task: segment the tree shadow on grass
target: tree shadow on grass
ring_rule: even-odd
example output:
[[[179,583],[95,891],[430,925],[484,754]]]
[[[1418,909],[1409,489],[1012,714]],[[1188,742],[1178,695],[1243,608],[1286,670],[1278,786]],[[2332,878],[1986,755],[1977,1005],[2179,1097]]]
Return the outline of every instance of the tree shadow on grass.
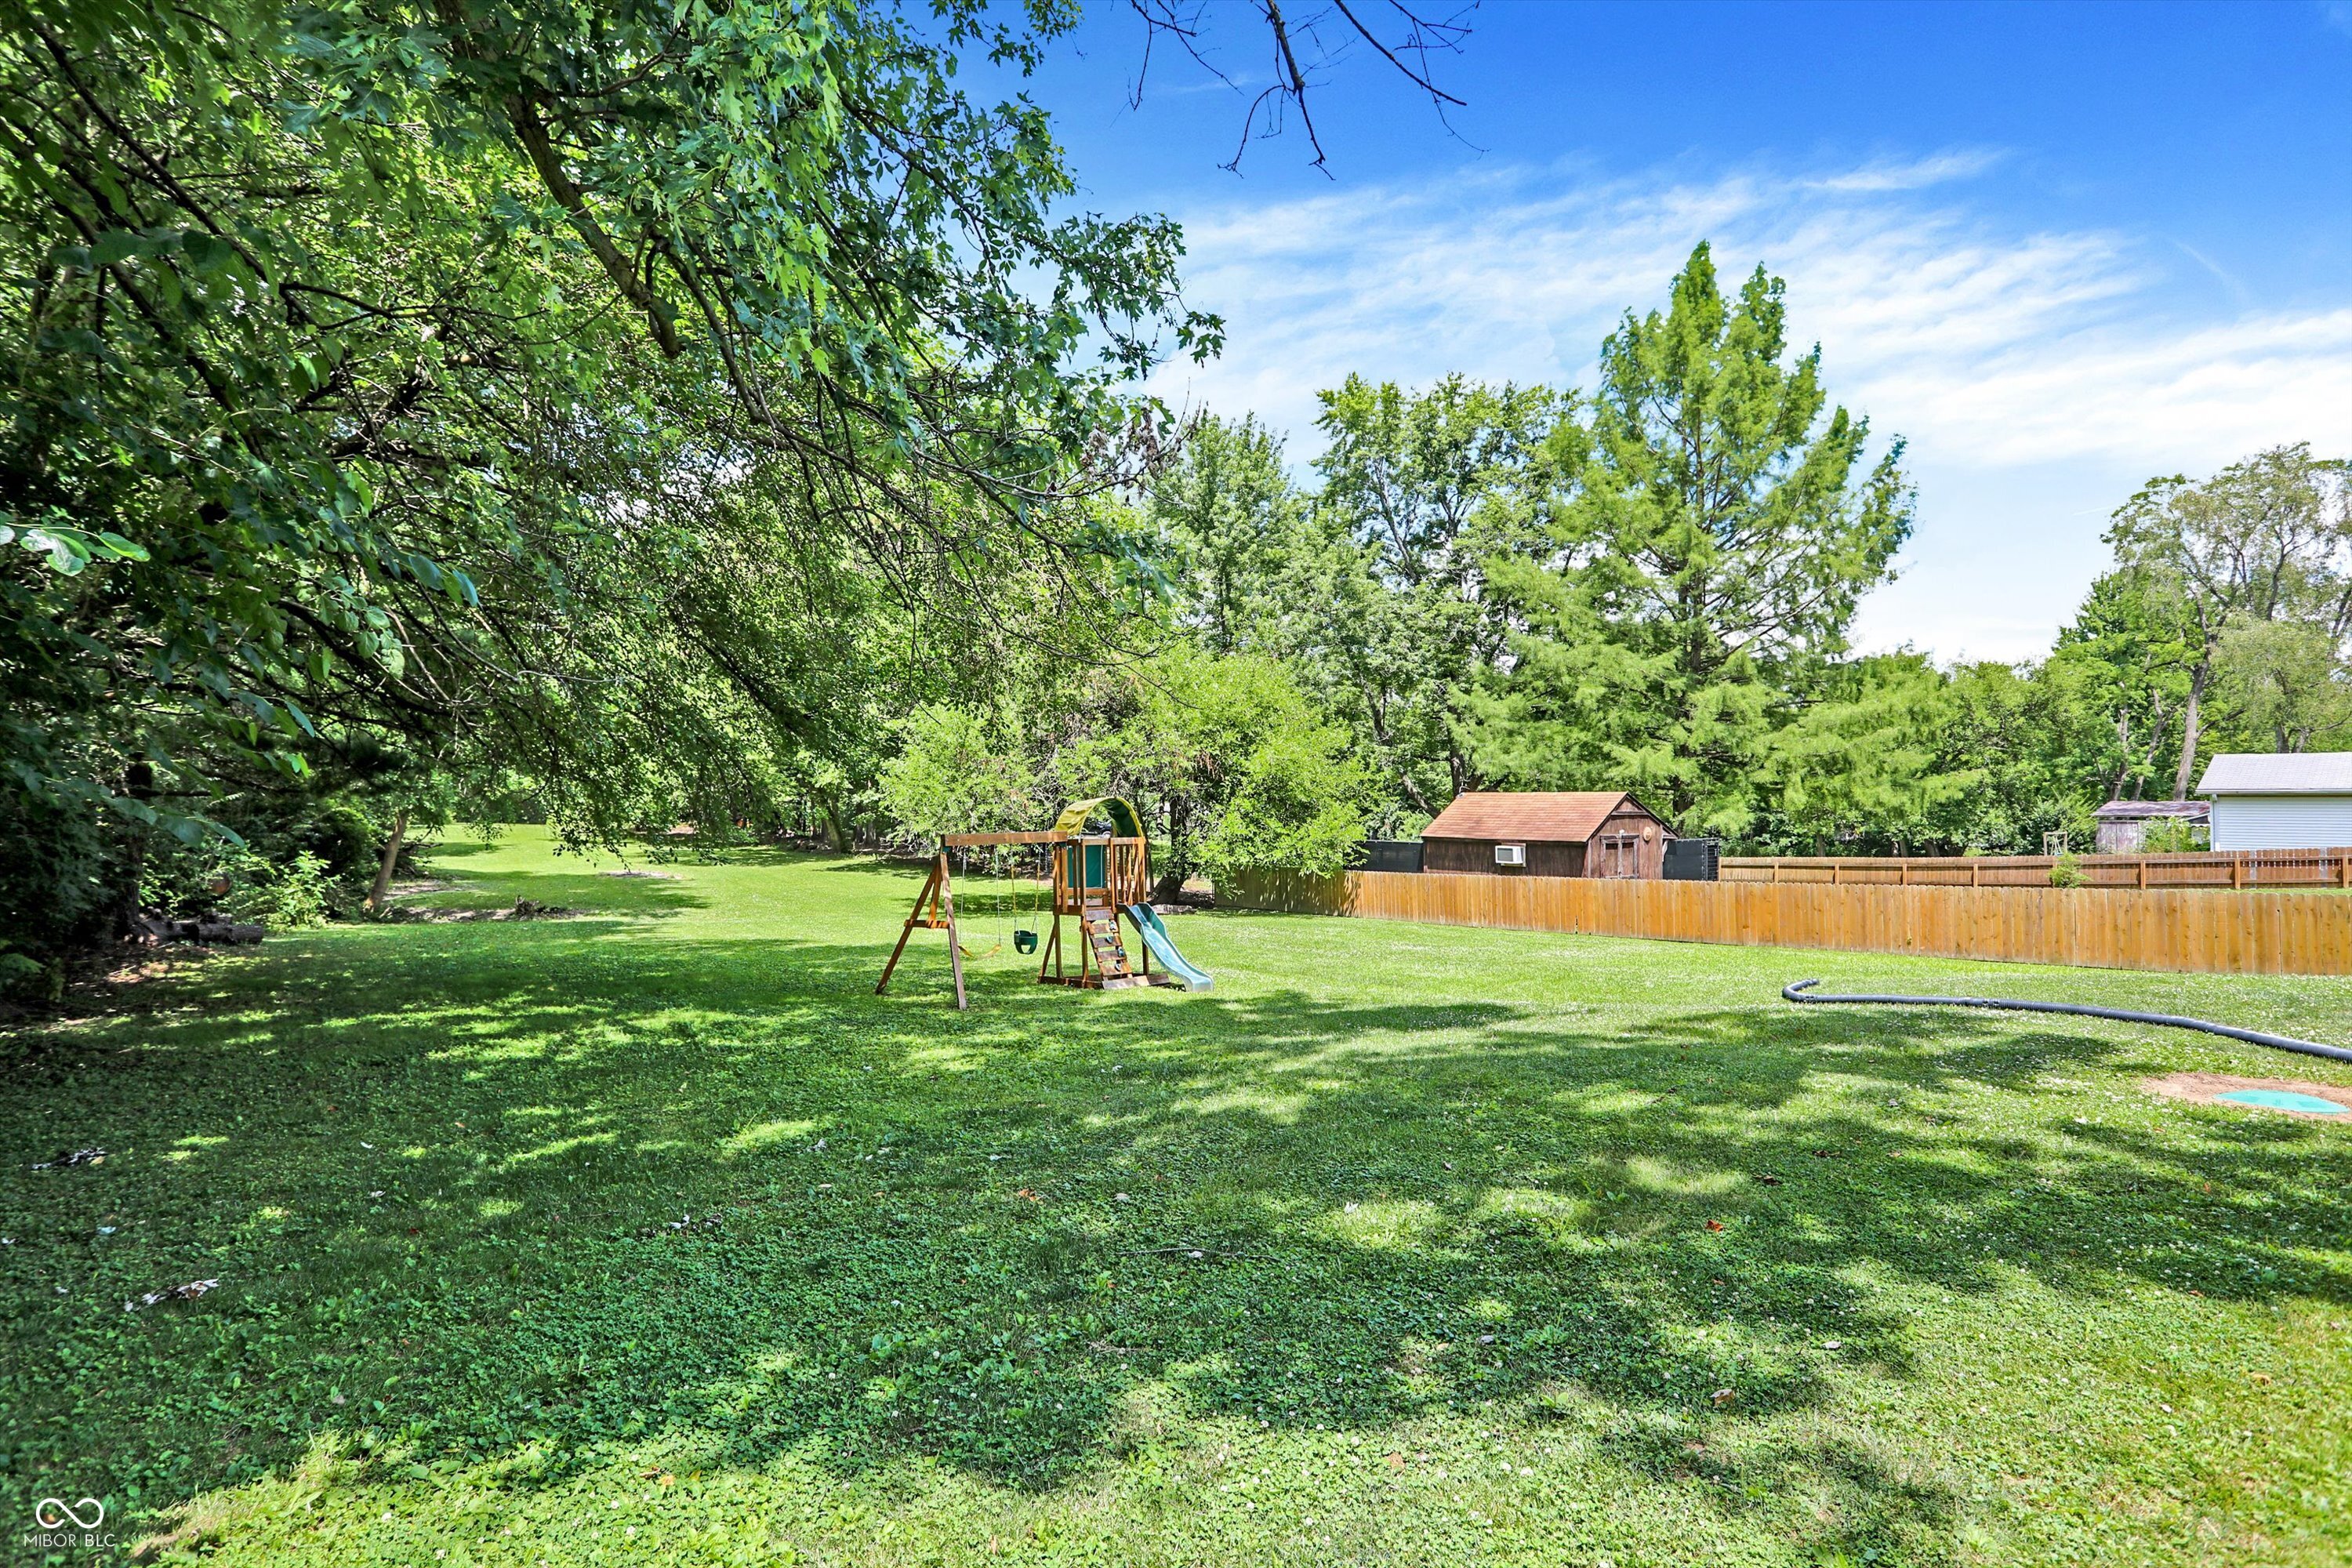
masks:
[[[448,859],[463,859],[498,852],[504,847],[498,839],[463,837],[446,839],[434,839],[428,842],[414,844],[412,852],[419,861],[427,863]]]
[[[2091,1300],[2153,1285],[2242,1300],[2352,1295],[2305,1242],[2340,1223],[2312,1197],[2352,1181],[2352,1146],[2303,1126],[2199,1111],[2196,1139],[2073,1123],[2032,1099],[2048,1069],[2138,1071],[2132,1042],[1921,1011],[1859,1019],[1757,1007],[1616,1028],[1495,1001],[1353,1006],[1299,995],[1078,996],[989,967],[973,1014],[869,995],[878,949],[773,941],[609,942],[613,921],[371,931],[247,975],[201,979],[205,1009],[92,1022],[52,1066],[74,1097],[55,1134],[7,1131],[0,1221],[18,1240],[12,1335],[68,1370],[24,1401],[16,1490],[106,1441],[150,1505],[280,1467],[320,1433],[398,1432],[424,1457],[501,1467],[512,1487],[553,1484],[618,1442],[655,1445],[675,1467],[759,1467],[789,1451],[851,1476],[921,1456],[1013,1489],[1045,1489],[1137,1443],[1152,1400],[1180,1418],[1370,1432],[1466,1414],[1580,1426],[1635,1475],[1712,1482],[1692,1505],[1735,1516],[1800,1479],[1844,1500],[1835,1545],[1948,1556],[1958,1494],[1821,1436],[1714,1453],[1708,1440],[1825,1400],[1833,1366],[1918,1376],[1907,1321],[1854,1281],[1863,1275],[1980,1294],[2019,1273]],[[94,1324],[87,1307],[186,1277],[224,1279],[204,1300]],[[27,1173],[69,1135],[145,1155],[99,1169]],[[100,1212],[136,1214],[121,1245],[88,1239]],[[1969,1101],[1990,1090],[2021,1120],[1979,1126]],[[1822,1094],[1829,1078],[1866,1081],[1871,1099]]]
[[[409,901],[428,909],[493,909],[509,907],[520,897],[555,907],[583,910],[594,915],[658,917],[711,906],[711,898],[677,877],[655,871],[635,869],[568,872],[476,872],[449,888]]]

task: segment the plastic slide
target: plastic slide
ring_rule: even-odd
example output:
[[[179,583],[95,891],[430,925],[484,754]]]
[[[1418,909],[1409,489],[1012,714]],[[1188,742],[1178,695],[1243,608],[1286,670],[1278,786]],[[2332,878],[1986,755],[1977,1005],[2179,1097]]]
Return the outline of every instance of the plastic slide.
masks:
[[[1153,958],[1188,991],[1203,992],[1210,990],[1213,984],[1212,976],[1187,962],[1175,945],[1160,916],[1147,903],[1126,905],[1125,912],[1137,928]]]

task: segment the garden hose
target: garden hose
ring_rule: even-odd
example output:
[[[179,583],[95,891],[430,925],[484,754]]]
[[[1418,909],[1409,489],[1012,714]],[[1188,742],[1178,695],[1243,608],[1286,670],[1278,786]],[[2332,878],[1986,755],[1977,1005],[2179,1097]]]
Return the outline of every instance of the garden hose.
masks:
[[[1963,996],[1884,994],[1810,994],[1810,988],[1820,984],[1819,979],[1804,979],[1788,984],[1781,995],[1791,1003],[1916,1005],[1947,1005],[2076,1016],[2194,1030],[2282,1050],[2352,1063],[2352,1049],[2232,1026],[2198,1018],[2070,1004]]]

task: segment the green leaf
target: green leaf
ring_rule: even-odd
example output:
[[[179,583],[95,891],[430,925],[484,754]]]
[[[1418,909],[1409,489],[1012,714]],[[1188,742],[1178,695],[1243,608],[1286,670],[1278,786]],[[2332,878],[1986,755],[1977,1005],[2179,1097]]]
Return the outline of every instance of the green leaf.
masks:
[[[202,229],[192,228],[184,232],[182,249],[192,266],[200,272],[216,269],[235,257],[232,247]]]
[[[32,529],[26,531],[21,540],[22,547],[35,553],[47,553],[51,569],[68,576],[78,574],[87,563],[89,556],[88,547],[73,533],[45,529]]]

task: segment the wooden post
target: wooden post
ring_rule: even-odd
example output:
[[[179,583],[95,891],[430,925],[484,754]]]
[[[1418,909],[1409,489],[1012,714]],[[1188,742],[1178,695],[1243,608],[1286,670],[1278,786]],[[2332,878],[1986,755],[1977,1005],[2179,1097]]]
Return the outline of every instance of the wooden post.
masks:
[[[2244,861],[2242,854],[2232,857],[2231,864],[2231,885],[2233,890],[2242,889],[2242,875]]]
[[[1133,856],[1134,873],[1132,886],[1136,902],[1144,904],[1147,909],[1150,891],[1148,841],[1147,837],[1138,841]],[[1139,921],[1139,971],[1149,984],[1151,974],[1151,948]]]
[[[968,1009],[959,936],[956,929],[947,856],[942,849],[936,858],[876,988],[876,994],[884,994],[915,928],[947,930],[958,1010]]]
[[[1058,982],[1061,975],[1059,911],[1055,910],[1053,928],[1042,956],[1037,980],[1041,984],[1050,982],[1045,969],[1051,963],[1055,972],[1051,981]]]
[[[958,1010],[968,1009],[960,939],[955,918],[952,893],[949,879],[947,853],[942,849],[938,858],[939,898],[943,909]]]
[[[1053,922],[1051,934],[1041,959],[1037,979],[1040,984],[1048,983],[1046,970],[1049,963],[1053,969],[1052,983],[1060,983],[1065,975],[1062,963],[1060,921],[1062,918],[1064,858],[1061,848],[1057,846],[1048,849],[1050,869],[1049,898]]]
[[[939,866],[935,863],[915,901],[913,910],[903,924],[901,933],[876,989],[877,995],[884,994],[913,930],[921,925],[928,927],[929,923],[924,917],[925,906],[931,899],[940,873]]]

